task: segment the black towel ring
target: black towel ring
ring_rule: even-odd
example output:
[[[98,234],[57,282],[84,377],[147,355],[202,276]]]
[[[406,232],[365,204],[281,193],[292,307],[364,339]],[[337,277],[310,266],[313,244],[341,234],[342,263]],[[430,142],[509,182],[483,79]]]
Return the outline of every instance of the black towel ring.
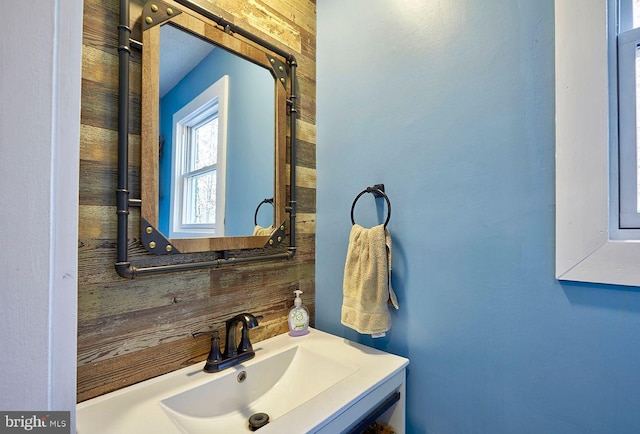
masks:
[[[257,225],[257,217],[259,210],[262,205],[266,203],[270,203],[273,207],[273,203],[274,199],[272,198],[265,198],[257,207],[254,214],[254,225],[258,226]]]
[[[372,187],[368,187],[357,195],[352,205],[351,210],[351,217],[352,225],[355,225],[354,216],[354,210],[356,203],[361,196],[366,193],[373,193],[377,197],[384,197],[387,204],[388,214],[384,224],[384,228],[386,228],[391,216],[391,206],[390,201],[388,197],[384,192],[383,188],[376,188],[377,186]]]

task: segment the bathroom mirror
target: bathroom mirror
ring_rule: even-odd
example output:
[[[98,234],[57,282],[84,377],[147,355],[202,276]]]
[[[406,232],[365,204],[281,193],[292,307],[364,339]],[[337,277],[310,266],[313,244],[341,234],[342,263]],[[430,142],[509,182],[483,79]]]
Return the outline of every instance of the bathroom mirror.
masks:
[[[263,247],[270,239],[273,227],[277,228],[286,219],[286,129],[287,93],[286,66],[282,59],[265,48],[235,35],[216,23],[190,10],[168,2],[169,7],[145,6],[143,17],[141,168],[141,194],[142,240],[146,249],[157,254],[232,250]]]

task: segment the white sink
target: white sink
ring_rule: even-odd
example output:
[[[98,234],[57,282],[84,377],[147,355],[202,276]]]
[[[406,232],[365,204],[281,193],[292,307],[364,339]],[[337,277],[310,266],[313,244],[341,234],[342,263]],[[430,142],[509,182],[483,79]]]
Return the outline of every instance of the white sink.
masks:
[[[400,388],[398,381],[404,382],[404,367],[409,363],[406,359],[351,342],[342,338],[312,329],[308,335],[294,338],[285,334],[254,344],[255,358],[220,372],[211,374],[202,371],[203,362],[78,404],[77,409],[77,434],[120,433],[209,433],[213,432],[236,433],[250,433],[248,418],[257,413],[267,413],[270,422],[258,430],[260,434],[290,432],[321,432],[335,419],[345,426],[357,419],[365,403],[382,400],[386,393]],[[380,399],[371,393],[379,389]],[[357,414],[348,415],[350,409]]]
[[[271,357],[261,358],[254,364],[244,367],[237,376],[228,375],[165,399],[160,402],[163,407],[179,426],[189,433],[210,432],[213,425],[222,432],[230,432],[234,429],[245,426],[250,416],[257,413],[266,413],[272,421],[314,397],[357,370],[356,366],[344,364],[300,346],[294,346]],[[238,376],[246,378],[242,382],[238,382]]]

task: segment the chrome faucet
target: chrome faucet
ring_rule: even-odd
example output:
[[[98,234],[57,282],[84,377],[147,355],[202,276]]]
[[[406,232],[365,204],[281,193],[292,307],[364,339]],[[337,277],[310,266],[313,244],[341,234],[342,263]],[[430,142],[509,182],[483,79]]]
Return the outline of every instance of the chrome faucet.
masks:
[[[249,329],[259,326],[256,317],[248,313],[242,313],[226,321],[226,339],[224,353],[221,352],[219,334],[217,331],[205,332],[198,332],[191,334],[195,338],[204,335],[211,336],[211,348],[203,370],[209,373],[220,371],[250,359],[256,356],[249,338]],[[237,329],[240,323],[243,325],[239,344],[237,337]]]

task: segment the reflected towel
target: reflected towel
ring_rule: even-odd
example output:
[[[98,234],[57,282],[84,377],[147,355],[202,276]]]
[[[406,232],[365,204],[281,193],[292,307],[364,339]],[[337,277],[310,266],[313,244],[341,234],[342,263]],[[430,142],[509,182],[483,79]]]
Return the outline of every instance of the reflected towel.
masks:
[[[398,308],[396,296],[391,286],[391,238],[389,233],[382,224],[369,229],[354,224],[351,230],[345,266],[343,285],[343,301],[341,317],[342,324],[364,334],[378,335],[390,330],[391,320],[388,305]]]
[[[270,236],[274,229],[274,228],[271,224],[270,226],[265,228],[260,226],[261,225],[256,225],[254,229],[253,234],[255,236]]]

